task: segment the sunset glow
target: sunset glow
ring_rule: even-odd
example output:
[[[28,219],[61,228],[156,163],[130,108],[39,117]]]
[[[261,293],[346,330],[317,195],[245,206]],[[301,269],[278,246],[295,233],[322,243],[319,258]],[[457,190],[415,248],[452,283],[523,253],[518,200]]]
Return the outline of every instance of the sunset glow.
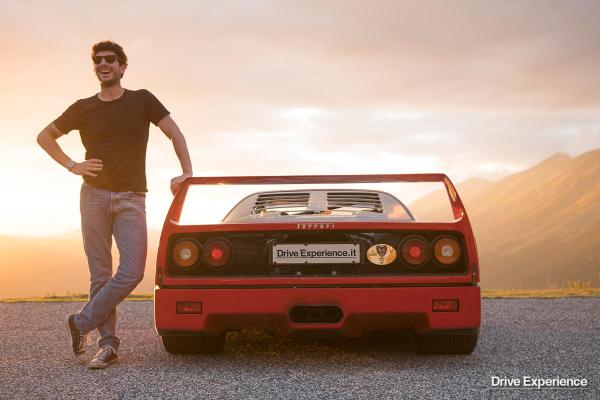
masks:
[[[536,2],[509,4],[502,2],[440,4],[423,2],[245,2],[218,4],[211,2],[119,2],[110,0],[98,5],[55,2],[2,2],[0,106],[2,110],[0,177],[3,187],[0,203],[0,235],[50,235],[79,230],[79,188],[82,181],[51,160],[35,142],[36,135],[77,99],[91,96],[99,90],[89,57],[92,43],[109,38],[123,45],[130,63],[122,83],[127,89],[148,88],[163,102],[186,136],[196,176],[443,172],[456,182],[475,176],[494,180],[525,169],[560,151],[574,155],[600,147],[600,100],[598,3]],[[149,228],[160,229],[172,198],[168,182],[181,171],[170,143],[156,127],[151,127],[147,159],[148,193],[147,208]],[[58,140],[67,154],[75,160],[82,161],[85,154],[77,131]]]

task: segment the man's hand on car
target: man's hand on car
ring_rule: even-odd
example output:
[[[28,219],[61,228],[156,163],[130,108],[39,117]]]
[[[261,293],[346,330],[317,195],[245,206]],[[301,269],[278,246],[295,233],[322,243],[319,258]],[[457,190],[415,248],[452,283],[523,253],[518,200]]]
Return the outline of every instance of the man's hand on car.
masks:
[[[183,174],[179,176],[172,179],[170,185],[171,191],[173,195],[175,195],[179,189],[179,188],[185,179],[189,177],[192,177],[192,173],[183,173]]]

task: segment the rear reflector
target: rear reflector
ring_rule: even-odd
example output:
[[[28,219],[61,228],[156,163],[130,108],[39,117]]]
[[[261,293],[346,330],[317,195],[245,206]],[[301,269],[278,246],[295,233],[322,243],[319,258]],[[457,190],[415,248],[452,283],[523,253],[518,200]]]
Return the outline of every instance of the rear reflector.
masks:
[[[200,314],[202,311],[202,303],[200,302],[176,302],[176,313],[179,314]]]
[[[457,312],[459,309],[459,299],[444,299],[442,300],[432,300],[432,312]]]

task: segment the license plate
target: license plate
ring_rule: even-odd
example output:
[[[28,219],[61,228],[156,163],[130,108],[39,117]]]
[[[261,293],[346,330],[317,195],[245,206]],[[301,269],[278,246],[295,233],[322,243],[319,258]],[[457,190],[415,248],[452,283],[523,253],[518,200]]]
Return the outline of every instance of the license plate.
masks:
[[[359,244],[351,244],[345,243],[343,244],[281,244],[273,245],[272,250],[272,258],[273,264],[351,264],[360,262],[360,248]]]

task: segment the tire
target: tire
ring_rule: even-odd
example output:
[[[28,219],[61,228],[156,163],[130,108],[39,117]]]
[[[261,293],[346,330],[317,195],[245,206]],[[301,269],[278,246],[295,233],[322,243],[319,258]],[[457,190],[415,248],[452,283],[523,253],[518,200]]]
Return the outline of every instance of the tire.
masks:
[[[220,353],[223,349],[225,338],[225,333],[217,336],[161,336],[162,343],[166,351],[172,354],[209,354]]]
[[[476,346],[478,341],[478,334],[467,334],[463,335],[424,335],[418,337],[418,352],[422,354],[468,354],[472,353]]]

